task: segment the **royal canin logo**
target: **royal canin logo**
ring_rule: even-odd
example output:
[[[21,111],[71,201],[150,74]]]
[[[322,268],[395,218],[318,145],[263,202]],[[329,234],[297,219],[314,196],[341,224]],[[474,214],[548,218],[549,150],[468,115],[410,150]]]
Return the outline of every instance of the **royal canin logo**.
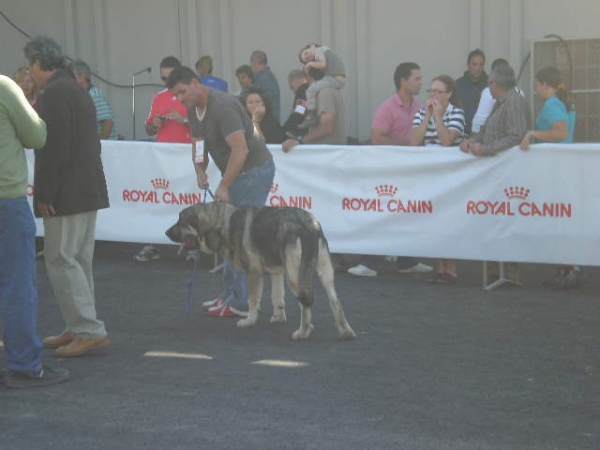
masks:
[[[161,189],[166,190],[168,190],[170,183],[169,181],[163,178],[157,178],[150,181],[155,190]]]
[[[307,210],[312,210],[312,196],[284,196],[278,193],[279,187],[279,183],[273,182],[270,191],[270,196],[268,200],[269,206],[276,207],[295,207]]]
[[[137,189],[124,189],[122,192],[122,198],[123,202],[140,203],[169,204],[180,205],[192,205],[203,201],[201,193],[177,193],[169,191],[170,182],[163,178],[153,178],[150,182],[153,189],[149,190]]]
[[[571,218],[573,213],[573,208],[571,203],[552,202],[534,202],[528,200],[531,190],[522,186],[512,186],[504,189],[504,193],[508,201],[468,200],[466,207],[467,214],[474,215],[513,216]]]
[[[342,199],[342,210],[355,211],[370,211],[382,213],[384,212],[418,214],[428,214],[433,213],[433,202],[430,200],[420,200],[395,198],[398,188],[390,184],[381,184],[374,188],[377,198],[350,198],[346,197]]]

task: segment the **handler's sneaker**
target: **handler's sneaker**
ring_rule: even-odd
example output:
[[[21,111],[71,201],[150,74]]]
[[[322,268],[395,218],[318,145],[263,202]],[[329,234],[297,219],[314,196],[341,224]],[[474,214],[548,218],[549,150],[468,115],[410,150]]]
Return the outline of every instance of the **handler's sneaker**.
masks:
[[[419,263],[407,269],[398,269],[398,272],[406,274],[428,273],[433,271],[433,268],[431,266],[421,263]]]
[[[360,264],[357,265],[348,269],[347,272],[352,275],[366,277],[373,277],[377,276],[377,272],[374,270],[364,265]]]
[[[208,310],[207,315],[214,317],[237,317],[235,316],[243,317],[248,317],[248,312],[238,310],[232,307],[226,303],[222,305],[213,307]]]
[[[208,301],[203,302],[201,307],[207,310],[217,306],[222,307],[225,303],[225,301],[221,299],[217,298],[216,299]]]
[[[65,369],[53,369],[44,365],[39,372],[24,372],[8,370],[5,377],[7,386],[13,388],[28,388],[48,386],[56,384],[66,380],[69,378],[69,372]]]
[[[187,261],[197,261],[199,256],[199,251],[195,249],[190,249],[186,251],[184,257],[186,262]]]
[[[162,258],[156,249],[156,248],[150,245],[147,245],[137,254],[134,256],[134,260],[141,262],[147,262],[151,260],[156,260]]]

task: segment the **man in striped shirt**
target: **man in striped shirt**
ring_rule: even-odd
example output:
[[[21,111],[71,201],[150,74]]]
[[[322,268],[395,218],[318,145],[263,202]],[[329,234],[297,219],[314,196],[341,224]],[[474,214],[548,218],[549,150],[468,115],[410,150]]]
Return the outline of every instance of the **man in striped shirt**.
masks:
[[[96,111],[99,137],[103,140],[108,139],[114,140],[119,139],[114,121],[114,115],[109,101],[104,92],[95,86],[91,84],[91,70],[88,64],[81,60],[76,60],[69,65],[68,70],[75,78],[78,84],[88,91],[93,100]]]
[[[490,114],[481,129],[480,133],[461,143],[460,148],[463,152],[472,154],[477,157],[488,156],[493,156],[497,153],[519,145],[526,133],[531,127],[531,117],[529,105],[522,95],[517,92],[515,73],[509,65],[501,65],[494,68],[491,72],[488,85],[492,96],[496,101]],[[523,285],[522,276],[517,264],[513,262],[506,262],[506,279],[517,285]],[[488,267],[487,278],[493,282],[499,279],[499,263],[491,263]]]
[[[491,93],[496,102],[480,133],[461,143],[460,148],[463,152],[472,154],[476,156],[493,156],[498,152],[503,151],[520,144],[527,130],[531,129],[531,119],[530,108],[526,100],[514,89],[516,85],[515,73],[511,67],[504,65],[500,65],[491,71],[489,85]]]

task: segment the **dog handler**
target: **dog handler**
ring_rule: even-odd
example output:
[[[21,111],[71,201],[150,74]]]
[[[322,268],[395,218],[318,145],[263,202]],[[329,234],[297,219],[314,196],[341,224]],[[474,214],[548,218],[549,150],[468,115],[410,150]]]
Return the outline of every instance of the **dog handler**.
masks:
[[[221,172],[222,177],[215,193],[215,201],[223,201],[237,207],[250,206],[264,206],[274,178],[275,168],[273,158],[265,143],[258,135],[249,116],[237,99],[229,94],[202,85],[193,70],[187,67],[179,67],[172,71],[167,81],[167,86],[188,109],[188,115],[192,136],[192,154],[199,187],[205,190],[208,186],[208,178],[205,171],[210,156]],[[248,292],[246,275],[243,271],[236,269],[226,258],[224,266],[224,290],[218,298],[203,303],[210,316],[221,317],[246,316],[248,308]]]

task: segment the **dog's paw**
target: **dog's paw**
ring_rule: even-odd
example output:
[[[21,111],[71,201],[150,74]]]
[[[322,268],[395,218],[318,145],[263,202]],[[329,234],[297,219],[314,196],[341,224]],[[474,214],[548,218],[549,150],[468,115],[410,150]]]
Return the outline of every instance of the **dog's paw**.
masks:
[[[345,329],[340,331],[340,337],[344,340],[351,340],[355,338],[356,336],[355,332],[349,327]]]
[[[295,340],[301,340],[308,339],[314,327],[312,324],[303,329],[301,328],[297,330],[292,334],[292,338]]]
[[[242,319],[237,322],[237,327],[241,328],[245,328],[250,327],[255,325],[256,321],[256,319],[252,319],[249,317]]]
[[[270,323],[285,323],[286,321],[286,317],[285,313],[281,313],[283,314],[273,315],[272,315],[270,319]]]

